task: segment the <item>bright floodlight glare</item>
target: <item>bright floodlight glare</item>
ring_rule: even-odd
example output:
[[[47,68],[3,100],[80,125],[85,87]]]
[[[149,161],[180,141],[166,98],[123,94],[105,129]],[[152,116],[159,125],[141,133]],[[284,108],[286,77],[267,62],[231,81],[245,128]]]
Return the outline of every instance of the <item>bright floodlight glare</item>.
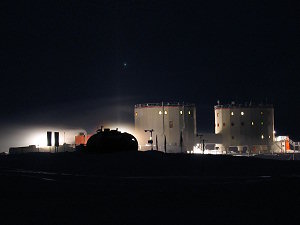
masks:
[[[106,128],[106,127],[111,129],[115,129],[118,128],[118,131],[123,132],[125,132],[131,134],[135,136],[134,134],[135,132],[134,127],[127,124],[112,124],[111,125],[107,125],[103,126]]]
[[[191,153],[198,154],[203,154],[203,149],[202,151],[201,146],[199,143],[197,144],[194,146],[193,147],[193,151],[192,149]],[[205,149],[204,154],[212,154],[216,155],[218,154],[222,154],[222,151],[221,150],[215,149],[211,150]]]
[[[41,147],[46,147],[47,145],[47,136],[46,132],[34,132],[34,133],[30,135],[29,144],[27,145],[35,145]]]
[[[47,131],[51,131],[53,132],[52,139],[52,143],[54,143],[54,132],[59,132],[59,145],[63,145],[65,143],[70,144],[74,144],[75,140],[75,136],[82,132],[86,134],[86,131],[85,131],[81,129],[68,129],[48,128],[44,128],[46,129],[40,128],[42,129],[34,129],[30,131],[28,130],[23,136],[25,137],[23,146],[34,145],[38,146],[39,147],[47,147]]]

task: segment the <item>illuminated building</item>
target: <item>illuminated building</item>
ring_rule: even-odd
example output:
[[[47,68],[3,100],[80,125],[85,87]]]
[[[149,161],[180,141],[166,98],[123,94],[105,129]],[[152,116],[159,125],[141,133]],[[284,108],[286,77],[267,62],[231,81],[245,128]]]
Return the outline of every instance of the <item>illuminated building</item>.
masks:
[[[139,150],[149,150],[151,145],[149,141],[150,137],[149,133],[144,131],[153,129],[153,140],[154,149],[158,149],[160,151],[165,151],[169,153],[172,152],[186,152],[193,149],[194,141],[196,134],[196,108],[194,104],[174,103],[149,103],[147,104],[141,104],[135,105],[134,113],[135,123],[135,131],[139,144]]]
[[[214,107],[215,117],[215,134],[221,134],[222,138],[222,144],[217,145],[217,147],[226,151],[226,152],[230,149],[235,149],[239,152],[248,152],[254,153],[270,151],[272,145],[274,141],[274,110],[272,105],[253,105],[249,104],[241,105],[237,105],[233,103],[228,105],[217,105]]]

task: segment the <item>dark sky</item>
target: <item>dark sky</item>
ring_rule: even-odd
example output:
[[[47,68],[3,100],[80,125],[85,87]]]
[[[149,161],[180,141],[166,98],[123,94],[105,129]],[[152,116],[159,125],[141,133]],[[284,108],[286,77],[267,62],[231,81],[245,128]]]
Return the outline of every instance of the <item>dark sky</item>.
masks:
[[[296,1],[193,1],[160,0],[86,1],[73,0],[55,1],[0,1],[1,32],[0,71],[1,75],[0,90],[1,110],[0,114],[2,127],[13,124],[36,125],[58,124],[64,126],[73,126],[91,130],[104,120],[133,121],[133,105],[141,102],[176,101],[194,102],[197,106],[198,131],[214,131],[214,122],[213,107],[218,99],[223,103],[252,101],[258,103],[264,102],[273,103],[275,108],[275,128],[279,134],[286,134],[299,141],[300,136],[298,115],[300,115],[299,98],[300,86],[297,78],[300,72],[300,8]]]

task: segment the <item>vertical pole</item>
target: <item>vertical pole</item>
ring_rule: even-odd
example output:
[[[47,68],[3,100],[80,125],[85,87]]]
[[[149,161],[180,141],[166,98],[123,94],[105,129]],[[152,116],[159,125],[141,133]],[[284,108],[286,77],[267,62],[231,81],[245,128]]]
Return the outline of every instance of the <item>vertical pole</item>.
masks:
[[[295,145],[292,147],[294,148],[293,151],[293,161],[295,158]]]
[[[181,153],[183,153],[183,143],[182,132],[181,130],[180,137],[180,143]]]
[[[64,145],[63,143],[64,147],[64,153],[65,151],[65,131],[64,134]]]
[[[182,126],[182,139],[183,141],[183,137],[185,129],[185,112],[184,101],[182,104],[182,119],[183,117]],[[185,148],[185,152],[186,151],[189,149]]]
[[[199,137],[200,144],[199,142],[200,149],[201,147],[201,143],[203,135],[201,134],[197,134],[197,137]],[[203,139],[203,155],[204,153],[204,137]]]
[[[165,132],[164,121],[164,114],[165,116],[164,108],[164,104],[162,101],[162,112],[163,118],[162,122],[163,130],[163,136],[165,136]]]
[[[185,106],[183,101],[183,129],[185,129]]]
[[[165,121],[164,114],[165,116],[164,104],[162,100],[162,108],[163,112],[162,110],[163,116],[163,130],[164,144],[164,150],[166,154],[166,141],[165,128],[165,124],[164,119]]]
[[[166,146],[166,136],[164,134],[164,147],[165,153],[167,153]]]
[[[153,141],[152,134],[153,130],[154,129],[150,130],[151,138],[152,142],[151,143],[151,149],[153,152]]]

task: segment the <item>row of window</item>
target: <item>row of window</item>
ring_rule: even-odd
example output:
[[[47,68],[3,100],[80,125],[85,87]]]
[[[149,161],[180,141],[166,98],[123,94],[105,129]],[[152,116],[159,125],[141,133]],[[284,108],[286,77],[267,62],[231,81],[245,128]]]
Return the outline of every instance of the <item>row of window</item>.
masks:
[[[241,126],[244,126],[245,125],[244,122],[241,122]],[[260,124],[261,124],[262,127],[264,124],[264,123],[262,120]],[[251,125],[254,126],[254,122],[252,120]],[[226,125],[226,123],[223,123],[223,127],[227,126]],[[231,125],[232,126],[236,125],[232,122]],[[218,122],[217,125],[218,128],[220,126]],[[215,125],[216,127],[216,124]]]
[[[242,111],[240,114],[243,116],[246,114]],[[262,111],[259,113],[262,115],[264,115],[264,112]],[[234,112],[231,112],[231,116],[234,116]]]
[[[180,115],[183,115],[183,111],[181,109],[180,111]],[[165,110],[164,113],[166,115],[169,113]],[[159,115],[162,115],[162,111],[159,111]],[[188,114],[191,115],[191,111],[188,111]]]
[[[160,115],[162,115],[163,113],[161,110],[157,113]],[[164,113],[166,116],[168,113],[167,109],[166,111],[165,109]],[[183,115],[183,111],[181,109],[180,111],[180,115]],[[193,113],[190,111],[188,111],[188,114],[190,115]],[[139,113],[135,112],[135,116],[138,116],[138,114]]]
[[[263,140],[264,139],[265,139],[264,135],[262,134],[260,138]],[[269,134],[268,138],[271,139],[271,136]],[[232,140],[236,137],[232,136]]]
[[[183,115],[183,111],[181,110],[179,111],[180,115]],[[164,113],[166,115],[169,113],[165,110]],[[159,111],[159,115],[162,115],[162,111]],[[191,111],[188,111],[188,114],[191,115]]]
[[[243,115],[244,117],[245,113],[243,111],[240,113],[242,117]],[[264,112],[262,111],[259,113],[262,115],[264,115]],[[234,112],[229,113],[232,115],[230,116],[234,116]],[[217,113],[217,117],[219,117],[219,113]]]

